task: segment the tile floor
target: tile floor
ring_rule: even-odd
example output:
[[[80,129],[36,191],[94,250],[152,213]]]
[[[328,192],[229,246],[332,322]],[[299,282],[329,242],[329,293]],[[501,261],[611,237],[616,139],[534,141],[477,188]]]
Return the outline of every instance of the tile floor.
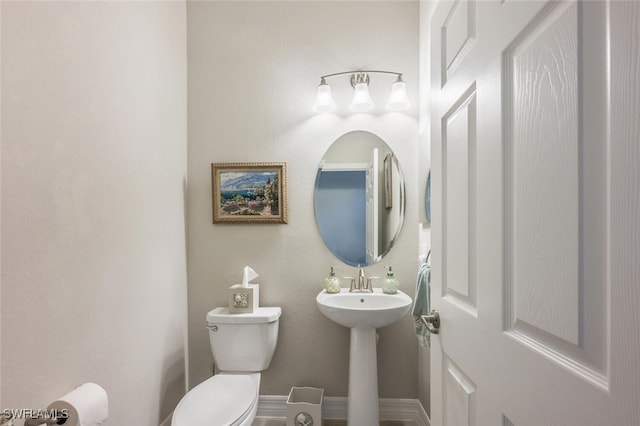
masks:
[[[286,418],[256,418],[251,426],[286,426]],[[416,422],[389,421],[381,421],[379,426],[416,426]],[[347,426],[346,420],[323,420],[323,426]]]

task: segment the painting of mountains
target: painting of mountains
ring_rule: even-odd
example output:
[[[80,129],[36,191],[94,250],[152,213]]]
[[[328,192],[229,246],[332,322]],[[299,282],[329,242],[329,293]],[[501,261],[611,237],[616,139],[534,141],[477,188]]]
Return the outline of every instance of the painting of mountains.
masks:
[[[277,172],[266,171],[264,172],[229,172],[221,173],[221,190],[224,191],[245,190],[266,185],[277,176]]]

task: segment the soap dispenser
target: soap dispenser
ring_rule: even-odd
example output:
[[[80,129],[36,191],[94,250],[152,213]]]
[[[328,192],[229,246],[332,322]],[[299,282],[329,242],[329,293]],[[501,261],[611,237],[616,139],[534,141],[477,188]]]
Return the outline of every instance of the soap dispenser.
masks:
[[[335,268],[331,267],[329,276],[325,279],[325,291],[328,293],[339,293],[341,289],[341,285],[340,281],[335,275],[334,269]]]
[[[383,292],[389,294],[396,294],[400,283],[398,281],[394,276],[391,266],[387,266],[388,272],[386,277],[383,281],[383,285],[382,288]]]

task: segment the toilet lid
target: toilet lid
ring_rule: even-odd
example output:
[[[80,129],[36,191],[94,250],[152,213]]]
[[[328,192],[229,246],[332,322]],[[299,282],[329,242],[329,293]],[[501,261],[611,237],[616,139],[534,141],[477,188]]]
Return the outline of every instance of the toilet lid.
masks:
[[[172,421],[172,426],[223,426],[239,424],[248,414],[256,403],[258,391],[255,382],[248,375],[221,375],[211,377],[194,388],[185,395],[175,409]]]

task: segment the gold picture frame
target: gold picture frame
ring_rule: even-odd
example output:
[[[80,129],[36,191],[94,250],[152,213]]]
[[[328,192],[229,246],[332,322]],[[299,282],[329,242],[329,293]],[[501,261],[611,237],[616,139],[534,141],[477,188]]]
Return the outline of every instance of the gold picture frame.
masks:
[[[287,164],[283,162],[261,162],[257,163],[211,163],[212,184],[213,224],[220,224],[228,223],[233,224],[246,223],[250,224],[267,223],[287,223]]]

